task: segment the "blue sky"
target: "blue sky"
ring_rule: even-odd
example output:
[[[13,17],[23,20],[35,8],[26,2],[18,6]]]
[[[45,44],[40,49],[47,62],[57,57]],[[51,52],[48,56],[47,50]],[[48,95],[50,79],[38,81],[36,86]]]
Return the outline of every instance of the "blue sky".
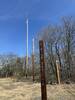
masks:
[[[57,23],[63,15],[64,16],[75,16],[75,0],[0,0],[0,53],[3,53],[12,52],[19,55],[20,56],[22,56],[26,54],[26,17],[28,17],[29,21],[29,54],[31,53],[32,47],[31,48],[32,44],[32,38],[37,35],[35,34],[42,29],[44,27],[51,23]]]

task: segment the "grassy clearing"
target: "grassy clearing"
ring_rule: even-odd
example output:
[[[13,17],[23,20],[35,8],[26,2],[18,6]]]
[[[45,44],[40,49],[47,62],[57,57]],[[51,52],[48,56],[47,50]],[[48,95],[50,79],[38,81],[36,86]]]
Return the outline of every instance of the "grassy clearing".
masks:
[[[40,84],[36,83],[36,84],[31,83],[33,82],[15,82],[9,78],[7,79],[0,79],[0,100],[41,100],[41,95],[40,90],[41,92],[40,88]],[[65,85],[65,84],[63,85],[47,85],[47,90],[48,100],[75,100],[75,84]]]

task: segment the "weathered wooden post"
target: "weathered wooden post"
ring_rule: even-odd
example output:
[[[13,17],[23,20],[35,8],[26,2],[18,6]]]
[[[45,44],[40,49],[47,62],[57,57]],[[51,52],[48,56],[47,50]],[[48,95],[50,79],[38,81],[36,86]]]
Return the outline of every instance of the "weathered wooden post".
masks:
[[[60,84],[60,70],[59,72],[60,68],[60,65],[58,60],[56,60],[56,71],[57,83]]]
[[[41,100],[47,100],[47,95],[46,84],[45,71],[45,67],[44,54],[44,44],[43,40],[41,40],[39,41],[39,45],[40,57],[40,67],[41,79]]]

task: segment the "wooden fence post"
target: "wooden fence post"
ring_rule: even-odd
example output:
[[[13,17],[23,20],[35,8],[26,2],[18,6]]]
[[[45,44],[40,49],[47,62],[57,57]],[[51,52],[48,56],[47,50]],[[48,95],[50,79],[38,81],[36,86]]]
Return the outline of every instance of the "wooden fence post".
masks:
[[[60,84],[60,65],[58,60],[56,60],[56,71],[57,83]]]
[[[34,55],[32,53],[32,71],[33,81],[34,83]]]
[[[41,100],[47,100],[47,95],[46,84],[45,71],[45,67],[44,54],[44,44],[43,40],[41,40],[39,41],[39,45],[40,57],[40,67],[41,79]]]

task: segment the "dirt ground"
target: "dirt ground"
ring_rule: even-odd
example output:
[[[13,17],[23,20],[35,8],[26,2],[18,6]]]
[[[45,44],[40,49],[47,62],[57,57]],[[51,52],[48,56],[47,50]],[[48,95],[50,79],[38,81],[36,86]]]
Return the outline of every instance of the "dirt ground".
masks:
[[[41,100],[40,85],[39,83],[34,84],[31,82],[16,82],[12,80],[9,78],[7,79],[0,79],[0,100]],[[65,85],[47,85],[47,92],[48,100],[75,100],[75,84],[71,84],[69,85],[63,84]]]

